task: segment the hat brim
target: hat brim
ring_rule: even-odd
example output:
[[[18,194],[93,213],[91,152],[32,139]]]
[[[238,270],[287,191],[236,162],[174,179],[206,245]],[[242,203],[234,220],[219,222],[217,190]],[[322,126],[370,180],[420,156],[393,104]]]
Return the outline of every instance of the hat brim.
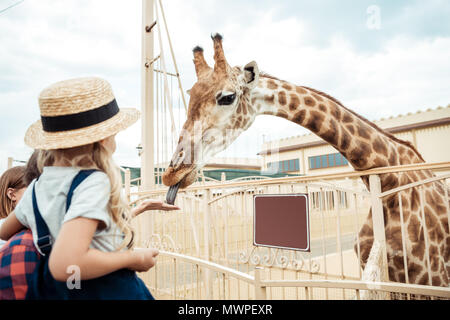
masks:
[[[35,149],[47,150],[71,148],[97,142],[124,130],[136,122],[140,118],[140,113],[137,109],[131,108],[121,108],[119,112],[113,117],[98,124],[79,129],[67,131],[55,132],[46,132],[43,130],[41,120],[39,120],[30,126],[27,131],[24,140],[27,145]]]

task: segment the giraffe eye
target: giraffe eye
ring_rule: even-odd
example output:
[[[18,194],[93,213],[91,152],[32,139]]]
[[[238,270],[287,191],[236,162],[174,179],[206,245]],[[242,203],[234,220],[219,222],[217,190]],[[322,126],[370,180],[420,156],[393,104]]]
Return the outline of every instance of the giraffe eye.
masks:
[[[218,102],[219,105],[231,105],[234,101],[236,97],[236,96],[235,92],[234,94],[226,95],[219,98],[217,102]]]

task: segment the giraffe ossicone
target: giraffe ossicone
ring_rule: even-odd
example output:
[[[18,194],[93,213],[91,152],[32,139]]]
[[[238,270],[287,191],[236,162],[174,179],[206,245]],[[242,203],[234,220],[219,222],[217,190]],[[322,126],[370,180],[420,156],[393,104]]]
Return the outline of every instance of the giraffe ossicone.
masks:
[[[326,141],[346,157],[355,170],[364,170],[379,167],[421,163],[425,160],[411,143],[397,138],[348,108],[334,98],[318,90],[303,86],[298,86],[260,72],[257,63],[253,61],[242,67],[232,67],[228,64],[223,49],[221,36],[214,35],[213,39],[214,55],[214,66],[210,67],[205,60],[202,48],[196,47],[193,51],[197,81],[189,91],[190,96],[187,119],[183,126],[177,146],[171,161],[162,178],[164,185],[185,188],[196,180],[197,173],[211,157],[227,148],[239,135],[250,127],[258,115],[271,115],[281,117],[305,127]],[[447,186],[441,182],[423,185],[423,206],[420,205],[420,194],[414,187],[400,192],[406,233],[405,246],[407,250],[407,276],[404,267],[404,260],[402,256],[402,236],[398,195],[394,194],[383,199],[383,205],[388,256],[389,276],[392,281],[403,282],[408,278],[409,283],[449,286],[449,269],[450,239],[446,198]],[[384,191],[435,176],[430,170],[380,174],[382,191]],[[367,218],[359,233],[361,260],[363,267],[368,259],[373,240],[372,220],[370,211]],[[427,230],[428,247],[425,249],[424,230]],[[427,265],[426,253],[430,253],[430,266]],[[362,177],[362,181],[368,187],[368,177]],[[424,219],[421,213],[422,206],[424,210]]]

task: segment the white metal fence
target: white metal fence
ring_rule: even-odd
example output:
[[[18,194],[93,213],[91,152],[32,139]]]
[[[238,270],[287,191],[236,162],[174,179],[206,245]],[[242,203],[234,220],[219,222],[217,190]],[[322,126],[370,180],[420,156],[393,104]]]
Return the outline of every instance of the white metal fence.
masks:
[[[181,212],[163,212],[144,214],[137,218],[138,242],[140,246],[153,246],[161,249],[158,265],[142,276],[158,298],[180,299],[302,299],[431,298],[450,298],[449,288],[414,285],[406,283],[388,282],[386,243],[382,208],[383,198],[397,193],[402,209],[400,192],[409,188],[418,188],[422,185],[438,181],[446,182],[450,175],[445,175],[410,184],[382,193],[379,174],[412,170],[450,170],[450,163],[441,163],[398,167],[323,176],[291,177],[250,181],[233,181],[193,186],[179,193],[176,203],[182,208]],[[311,252],[305,252],[257,247],[253,246],[252,222],[253,214],[252,200],[254,194],[309,193],[310,202]],[[361,267],[358,232],[365,221],[370,207],[372,207],[375,243],[368,263],[364,271]],[[166,189],[147,192],[127,193],[133,204],[146,198],[165,198]],[[359,177],[365,175],[370,176],[370,192],[357,182]],[[403,256],[406,260],[408,247],[403,246]],[[449,213],[447,200],[447,218]]]

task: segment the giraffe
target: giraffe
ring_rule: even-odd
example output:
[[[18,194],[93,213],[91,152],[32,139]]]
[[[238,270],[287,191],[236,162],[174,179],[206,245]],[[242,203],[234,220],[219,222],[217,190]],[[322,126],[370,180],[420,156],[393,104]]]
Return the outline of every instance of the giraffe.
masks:
[[[225,58],[221,34],[212,35],[214,50],[214,68],[210,67],[205,60],[202,48],[197,46],[193,51],[197,81],[189,92],[190,96],[187,118],[171,161],[163,176],[163,183],[172,188],[185,188],[194,182],[198,172],[209,158],[223,150],[243,132],[250,127],[258,115],[272,115],[286,119],[306,128],[326,141],[345,156],[355,170],[366,170],[374,168],[419,163],[425,160],[411,143],[397,138],[355,112],[347,108],[336,99],[318,90],[284,81],[259,71],[258,65],[253,61],[242,67],[231,67]],[[440,182],[423,185],[423,200],[426,229],[423,224],[419,192],[414,188],[401,191],[401,197],[406,236],[408,283],[438,286],[449,286],[449,272],[448,267],[450,240],[446,198],[447,186]],[[398,196],[394,194],[383,199],[383,209],[388,259],[389,280],[397,282],[406,282],[403,255]],[[434,176],[430,170],[380,174],[382,192]],[[371,211],[359,232],[362,268],[366,263],[374,240]],[[427,230],[429,247],[425,247],[424,230]],[[363,183],[369,188],[368,177],[362,176]],[[429,256],[431,274],[428,274],[427,252]]]

